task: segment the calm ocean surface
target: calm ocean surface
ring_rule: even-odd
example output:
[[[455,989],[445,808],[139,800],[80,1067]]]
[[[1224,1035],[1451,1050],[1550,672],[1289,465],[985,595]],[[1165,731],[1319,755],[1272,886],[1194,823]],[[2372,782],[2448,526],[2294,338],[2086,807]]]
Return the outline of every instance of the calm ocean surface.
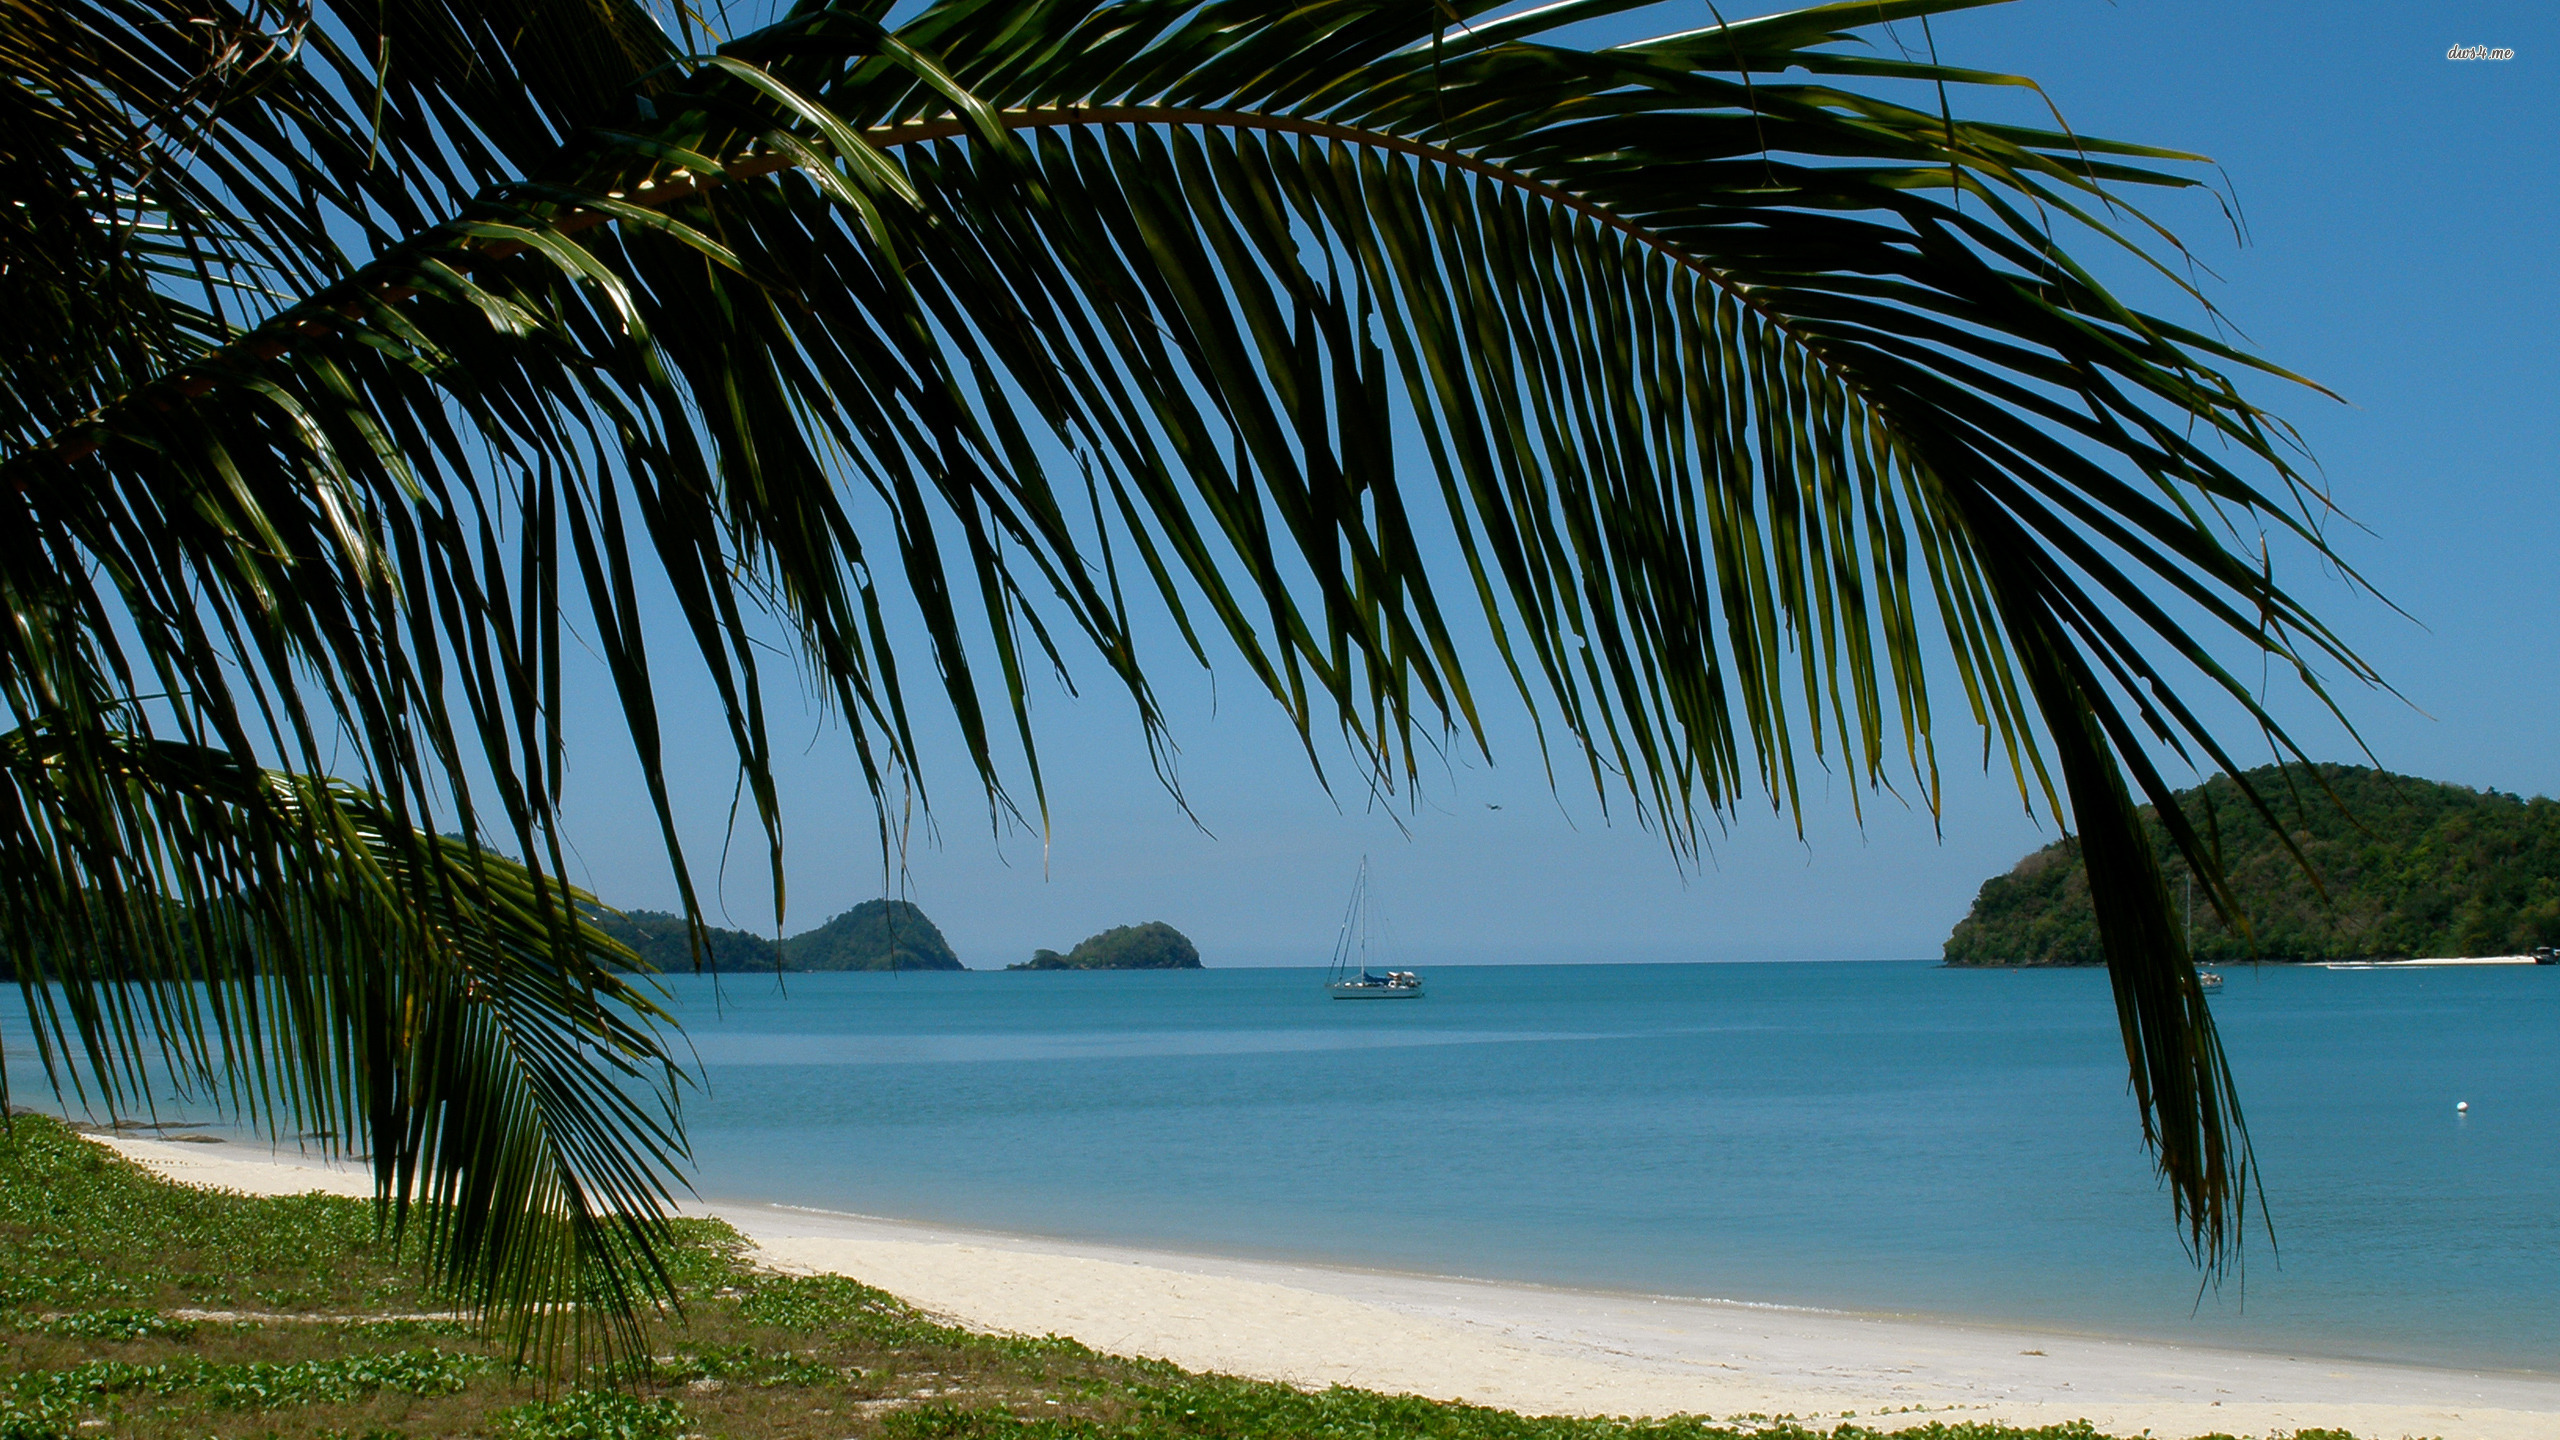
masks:
[[[2544,968],[2378,972],[2234,968],[2215,1003],[2246,1102],[2276,1235],[2251,1234],[2245,1276],[2200,1293],[2140,1144],[2102,972],[1962,972],[1918,962],[1437,968],[1419,1003],[1333,1003],[1313,970],[796,976],[674,980],[708,1085],[687,1107],[703,1193],[1100,1241],[1598,1288],[2016,1321],[2282,1350],[2538,1369],[2560,1364],[2560,971]]]
[[[2252,1230],[2243,1276],[2201,1292],[2140,1146],[2103,972],[1956,972],[1919,963],[1432,967],[1421,1002],[1334,1003],[1316,970],[855,975],[671,979],[705,1082],[685,1106],[703,1194],[1142,1246],[1584,1287],[2028,1323],[2304,1353],[2560,1371],[2560,969],[2375,972],[2231,968],[2215,1005],[2244,1095],[2276,1235]],[[42,1088],[15,998],[0,1013],[20,1099]]]

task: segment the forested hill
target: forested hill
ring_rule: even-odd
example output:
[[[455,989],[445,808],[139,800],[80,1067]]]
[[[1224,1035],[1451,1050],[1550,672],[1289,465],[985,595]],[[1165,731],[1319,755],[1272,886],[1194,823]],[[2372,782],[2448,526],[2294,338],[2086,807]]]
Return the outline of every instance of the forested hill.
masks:
[[[1047,948],[1036,950],[1030,961],[1005,967],[1011,970],[1203,969],[1194,943],[1170,925],[1159,921],[1139,925],[1115,927],[1085,939],[1064,955]]]
[[[865,902],[812,930],[779,942],[780,969],[797,972],[856,970],[958,970],[964,968],[935,924],[908,901],[880,899]],[[693,969],[693,958],[681,917],[661,912],[635,911],[620,914],[600,913],[593,917],[601,930],[628,946],[653,967],[664,973],[686,973]],[[777,943],[741,930],[712,928],[705,968],[723,971],[775,970]]]
[[[901,900],[873,899],[841,914],[815,929],[782,942],[786,968],[804,971],[879,970],[959,970],[964,968],[935,924],[914,904]]]
[[[587,917],[606,934],[633,950],[649,967],[661,973],[676,974],[691,972],[694,962],[682,917],[671,913],[643,910],[616,913],[598,910]],[[731,972],[775,969],[775,943],[770,939],[741,930],[710,927],[704,969]]]
[[[2326,883],[2324,899],[2274,831],[2224,775],[2180,795],[2181,807],[2209,844],[2217,826],[2224,865],[2252,925],[2248,940],[2230,932],[2199,891],[2195,902],[2194,951],[2202,961],[2305,960],[2513,954],[2560,943],[2560,803],[2450,785],[2359,767],[2322,765],[2286,775],[2271,767],[2247,773]],[[2026,856],[2011,872],[1987,881],[1945,944],[1944,959],[1951,965],[2097,964],[2103,961],[2076,841],[2067,839]],[[2148,808],[2143,812],[2175,900],[2188,871]]]

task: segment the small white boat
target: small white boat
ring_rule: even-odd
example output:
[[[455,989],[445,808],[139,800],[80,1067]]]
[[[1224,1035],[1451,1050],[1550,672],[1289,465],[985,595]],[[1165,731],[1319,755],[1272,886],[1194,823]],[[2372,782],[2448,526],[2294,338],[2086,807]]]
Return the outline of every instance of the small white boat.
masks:
[[[2208,992],[2219,990],[2225,981],[2219,973],[2208,970],[2198,970],[2199,987]]]
[[[1364,857],[1357,875],[1336,944],[1326,984],[1327,993],[1335,1000],[1378,1000],[1423,998],[1425,984],[1413,970],[1371,969],[1371,913],[1368,860]]]

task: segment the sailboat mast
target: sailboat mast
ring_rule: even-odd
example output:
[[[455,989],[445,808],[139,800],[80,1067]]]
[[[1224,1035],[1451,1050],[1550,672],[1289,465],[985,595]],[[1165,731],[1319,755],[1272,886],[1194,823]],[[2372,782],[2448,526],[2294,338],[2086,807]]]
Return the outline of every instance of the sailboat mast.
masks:
[[[1368,863],[1364,856],[1360,877],[1361,898],[1360,917],[1360,973],[1365,976],[1369,969],[1371,930],[1370,908],[1366,903],[1366,891],[1368,880]]]
[[[1338,979],[1347,971],[1356,942],[1364,969],[1367,951],[1365,894],[1368,872],[1368,860],[1363,856],[1338,934],[1328,978]]]

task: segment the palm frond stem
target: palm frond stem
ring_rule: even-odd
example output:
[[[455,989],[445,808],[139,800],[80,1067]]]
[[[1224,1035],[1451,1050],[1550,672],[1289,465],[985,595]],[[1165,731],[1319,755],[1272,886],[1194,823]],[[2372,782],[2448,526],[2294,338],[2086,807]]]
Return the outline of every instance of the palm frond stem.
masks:
[[[1300,116],[1188,107],[1123,105],[1035,107],[994,112],[996,121],[1008,132],[1109,125],[1202,127],[1299,135],[1407,157],[1482,177],[1569,210],[1666,257],[1756,311],[1769,325],[1818,356],[1823,348],[1752,289],[1677,243],[1617,211],[1508,166],[1407,136]],[[223,383],[222,359],[232,353],[270,361],[333,332],[338,322],[362,319],[368,304],[395,305],[420,293],[412,286],[367,277],[378,269],[414,263],[414,254],[384,256],[339,284],[292,307],[186,368],[102,407],[21,454],[69,463],[89,457],[104,443],[93,436],[119,406],[148,401],[154,389],[193,399],[210,393]],[[679,168],[604,195],[634,208],[661,209],[693,198],[719,186],[804,167],[804,159],[752,146],[712,175]],[[984,132],[973,118],[955,116],[872,127],[856,133],[877,151]],[[591,204],[573,204],[545,222],[550,235],[566,237],[615,222],[616,211]],[[537,247],[533,241],[462,235],[448,248],[492,260],[513,258]],[[1854,372],[1835,363],[1831,370],[1844,377]]]

